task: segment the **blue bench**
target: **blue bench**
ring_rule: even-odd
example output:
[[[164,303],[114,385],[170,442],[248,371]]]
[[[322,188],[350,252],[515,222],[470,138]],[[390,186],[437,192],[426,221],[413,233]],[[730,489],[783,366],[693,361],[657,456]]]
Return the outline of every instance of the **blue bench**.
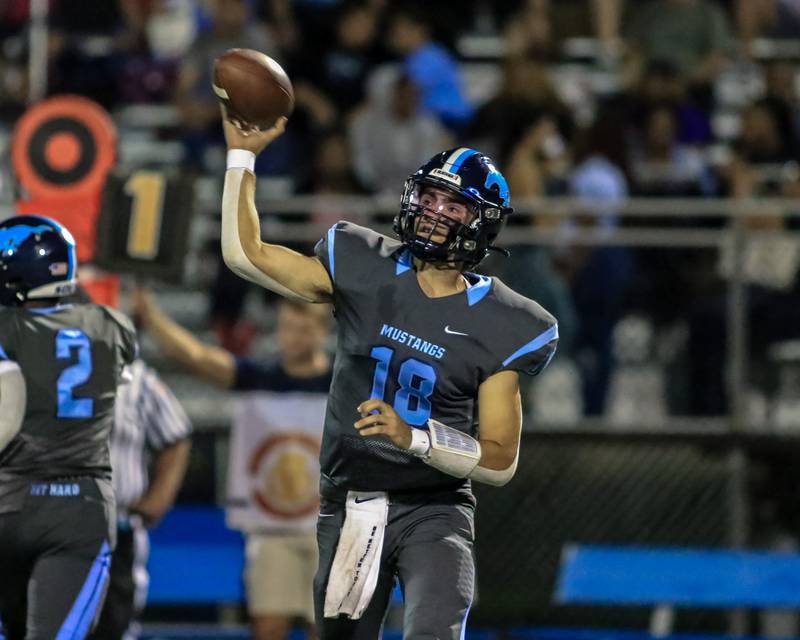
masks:
[[[189,605],[214,604],[235,604],[244,601],[243,575],[244,561],[244,543],[241,533],[226,528],[223,509],[214,507],[182,507],[172,510],[157,528],[151,532],[150,541],[151,550],[148,565],[150,576],[148,604]]]
[[[800,554],[789,553],[701,549],[594,546],[567,546],[563,552],[561,570],[554,600],[560,604],[605,605],[637,605],[654,607],[650,627],[650,635],[661,637],[671,634],[675,607],[727,609],[752,608],[800,608]]]
[[[245,602],[243,577],[244,563],[244,540],[241,534],[226,527],[224,509],[216,507],[192,507],[182,506],[173,509],[150,535],[150,552],[148,567],[150,577],[148,605],[234,605]],[[145,637],[164,638],[195,637],[199,638],[248,637],[248,629],[220,631],[212,626],[203,631],[197,626],[183,630],[179,627],[156,627],[147,633]],[[402,594],[397,584],[392,595],[392,606],[402,606]],[[471,634],[475,638],[482,638],[479,634]]]

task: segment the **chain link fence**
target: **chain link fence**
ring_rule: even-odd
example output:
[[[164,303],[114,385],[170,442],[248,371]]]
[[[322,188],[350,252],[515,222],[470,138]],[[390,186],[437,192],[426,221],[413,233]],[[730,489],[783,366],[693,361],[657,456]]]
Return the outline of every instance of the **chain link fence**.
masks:
[[[513,481],[501,490],[476,486],[478,500],[476,553],[479,579],[478,600],[471,617],[478,626],[561,625],[646,627],[649,611],[613,608],[552,606],[563,546],[572,543],[679,546],[725,546],[730,533],[729,474],[725,452],[682,443],[642,443],[618,441],[588,442],[573,438],[556,441],[542,440],[531,434],[523,442],[519,469]],[[705,628],[722,624],[719,614],[690,615],[691,628]]]

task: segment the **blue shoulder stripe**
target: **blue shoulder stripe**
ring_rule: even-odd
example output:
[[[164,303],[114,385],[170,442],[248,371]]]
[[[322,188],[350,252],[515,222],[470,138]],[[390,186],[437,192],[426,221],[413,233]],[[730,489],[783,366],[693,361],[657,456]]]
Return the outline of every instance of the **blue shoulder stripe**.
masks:
[[[396,275],[400,275],[405,272],[411,269],[413,265],[411,253],[408,249],[403,249],[397,256]]]
[[[7,354],[4,350],[1,344],[0,345],[0,360],[10,360],[9,356]]]
[[[472,306],[476,304],[488,294],[491,288],[493,281],[491,277],[475,274],[468,274],[478,277],[478,282],[470,286],[467,290],[468,305]]]
[[[558,325],[555,324],[531,341],[520,348],[503,361],[503,366],[507,366],[508,364],[521,356],[539,349],[553,340],[558,338]]]
[[[335,263],[334,244],[335,240],[336,224],[334,224],[327,232],[328,253],[329,265],[331,278],[335,283]]]

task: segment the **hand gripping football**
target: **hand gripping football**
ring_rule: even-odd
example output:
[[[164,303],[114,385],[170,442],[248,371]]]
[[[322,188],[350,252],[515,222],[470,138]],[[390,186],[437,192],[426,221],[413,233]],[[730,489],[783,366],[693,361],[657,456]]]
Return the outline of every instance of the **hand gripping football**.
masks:
[[[283,69],[276,61],[264,54],[251,49],[231,49],[215,60],[213,71],[213,91],[225,106],[230,120],[243,129],[257,128],[263,130],[268,129],[274,125],[278,118],[291,115],[294,105],[294,95],[291,82]]]

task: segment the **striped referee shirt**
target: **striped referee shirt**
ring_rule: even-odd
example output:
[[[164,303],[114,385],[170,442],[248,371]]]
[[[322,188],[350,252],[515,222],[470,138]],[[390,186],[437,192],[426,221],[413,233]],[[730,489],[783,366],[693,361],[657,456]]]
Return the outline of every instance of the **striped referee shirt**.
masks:
[[[142,360],[136,360],[128,369],[130,381],[119,386],[115,408],[115,420],[111,441],[111,458],[114,487],[120,516],[124,515],[128,507],[138,501],[148,489],[150,454],[188,437],[192,433],[191,424],[185,412],[173,394],[160,379],[154,370],[146,366]]]

